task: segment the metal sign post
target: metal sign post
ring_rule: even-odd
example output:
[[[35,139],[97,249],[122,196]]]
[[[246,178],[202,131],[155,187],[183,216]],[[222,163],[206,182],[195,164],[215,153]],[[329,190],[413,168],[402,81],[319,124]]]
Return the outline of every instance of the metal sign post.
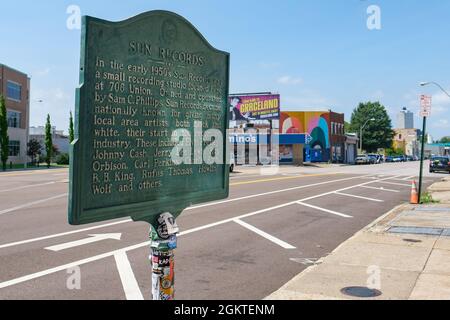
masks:
[[[420,205],[421,201],[422,194],[423,172],[424,155],[425,149],[424,151],[425,145],[426,133],[427,117],[431,116],[431,111],[432,97],[430,96],[423,95],[420,97],[421,103],[421,112],[420,114],[423,118],[422,143],[421,141],[421,155],[420,166],[419,183],[418,202]]]

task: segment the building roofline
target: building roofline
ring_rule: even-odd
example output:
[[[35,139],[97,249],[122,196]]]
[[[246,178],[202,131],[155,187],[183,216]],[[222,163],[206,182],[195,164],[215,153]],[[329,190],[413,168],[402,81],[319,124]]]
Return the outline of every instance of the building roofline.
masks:
[[[0,63],[0,67],[3,67],[15,72],[19,73],[25,76],[30,79],[30,76],[29,78],[28,74],[25,73],[9,66],[4,64]]]

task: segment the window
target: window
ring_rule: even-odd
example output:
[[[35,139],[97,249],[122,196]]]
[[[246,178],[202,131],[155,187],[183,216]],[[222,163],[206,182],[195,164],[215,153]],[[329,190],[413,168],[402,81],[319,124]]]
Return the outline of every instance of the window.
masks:
[[[22,88],[20,84],[11,81],[7,81],[7,98],[18,101],[21,101]]]
[[[20,141],[10,141],[9,144],[9,156],[14,157],[19,156],[20,154]]]
[[[7,119],[8,127],[13,128],[18,128],[20,127],[21,113],[13,111],[8,111],[7,114]]]

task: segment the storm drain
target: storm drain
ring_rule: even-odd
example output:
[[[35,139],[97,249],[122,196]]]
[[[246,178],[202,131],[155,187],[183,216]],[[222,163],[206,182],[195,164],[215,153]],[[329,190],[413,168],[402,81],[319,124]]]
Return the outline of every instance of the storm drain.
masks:
[[[389,233],[404,234],[412,234],[423,235],[440,236],[443,234],[445,229],[439,228],[433,228],[413,227],[393,227],[388,230]],[[448,228],[447,231],[449,231]]]
[[[341,293],[345,295],[360,298],[370,298],[377,297],[382,295],[382,292],[378,290],[365,287],[346,287],[341,290]]]

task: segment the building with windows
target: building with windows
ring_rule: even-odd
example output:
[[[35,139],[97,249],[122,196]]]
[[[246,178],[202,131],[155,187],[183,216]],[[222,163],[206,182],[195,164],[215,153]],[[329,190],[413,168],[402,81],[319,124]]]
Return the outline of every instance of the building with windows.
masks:
[[[56,127],[52,127],[52,141],[58,152],[59,153],[69,153],[70,142],[69,141],[69,136],[65,135],[63,130],[57,130]],[[40,143],[42,147],[41,151],[42,156],[46,154],[45,145],[45,126],[39,126],[37,127],[29,127],[29,140],[35,139]]]
[[[9,155],[8,162],[12,162],[14,164],[22,164],[28,162],[27,150],[28,136],[29,118],[30,102],[29,97],[30,79],[26,74],[2,64],[0,64],[0,94],[4,96],[6,104],[8,125],[9,145]]]
[[[403,108],[397,116],[397,128],[400,129],[414,129],[414,113],[410,111],[406,108]]]
[[[416,157],[420,156],[420,143],[419,139],[421,135],[421,130],[417,129],[394,129],[395,134],[393,140],[393,149],[397,150],[401,150],[404,155]]]

